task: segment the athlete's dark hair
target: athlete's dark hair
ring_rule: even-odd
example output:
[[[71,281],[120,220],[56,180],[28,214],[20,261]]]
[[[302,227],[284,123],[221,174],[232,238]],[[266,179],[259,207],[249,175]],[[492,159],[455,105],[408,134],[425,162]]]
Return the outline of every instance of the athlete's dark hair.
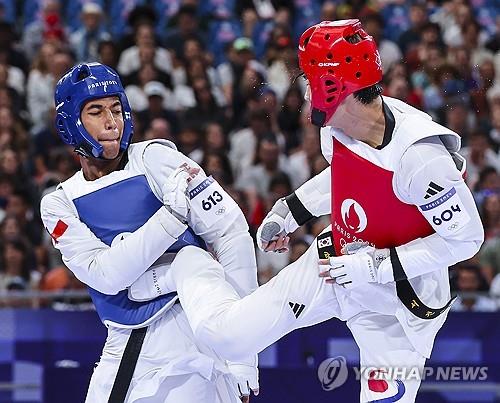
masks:
[[[380,82],[378,83],[373,85],[369,87],[354,92],[354,98],[362,103],[362,104],[367,105],[374,101],[377,98],[382,94],[383,90],[381,83]]]

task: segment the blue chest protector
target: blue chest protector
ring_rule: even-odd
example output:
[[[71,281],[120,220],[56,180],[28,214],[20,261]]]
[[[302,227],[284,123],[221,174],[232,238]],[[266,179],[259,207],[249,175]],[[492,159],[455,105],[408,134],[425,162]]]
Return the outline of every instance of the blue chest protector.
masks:
[[[134,232],[146,222],[162,205],[153,193],[144,175],[139,175],[115,183],[104,188],[77,198],[73,200],[80,218],[101,241],[110,246],[114,238],[119,234]],[[115,295],[107,295],[89,287],[89,292],[98,313],[101,321],[115,324],[125,327],[136,327],[145,324],[162,311],[168,309],[175,301],[176,296],[175,292],[160,296],[150,301],[140,302],[131,301],[128,297],[128,290],[123,290]],[[166,252],[174,253],[188,245],[194,245],[207,249],[204,241],[188,228]]]

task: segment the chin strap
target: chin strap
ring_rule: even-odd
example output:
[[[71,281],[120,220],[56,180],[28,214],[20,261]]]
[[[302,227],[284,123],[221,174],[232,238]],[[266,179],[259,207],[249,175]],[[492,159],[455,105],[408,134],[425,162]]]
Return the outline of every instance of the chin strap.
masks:
[[[311,123],[314,125],[319,127],[323,127],[326,122],[326,112],[320,110],[315,108],[312,108],[311,117]]]
[[[82,143],[82,144],[75,148],[74,152],[83,157],[88,159],[90,158],[102,161],[113,161],[122,157],[125,150],[122,150],[120,147],[120,151],[118,154],[115,158],[109,159],[101,157],[96,157],[92,154],[91,150],[88,149],[88,145],[86,148],[86,144]]]

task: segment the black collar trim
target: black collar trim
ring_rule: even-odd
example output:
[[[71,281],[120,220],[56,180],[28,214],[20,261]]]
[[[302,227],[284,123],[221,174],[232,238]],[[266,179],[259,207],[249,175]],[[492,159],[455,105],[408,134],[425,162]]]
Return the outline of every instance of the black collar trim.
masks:
[[[382,101],[385,124],[384,136],[381,144],[375,148],[379,150],[384,148],[391,141],[395,126],[395,118],[392,112],[385,102]]]

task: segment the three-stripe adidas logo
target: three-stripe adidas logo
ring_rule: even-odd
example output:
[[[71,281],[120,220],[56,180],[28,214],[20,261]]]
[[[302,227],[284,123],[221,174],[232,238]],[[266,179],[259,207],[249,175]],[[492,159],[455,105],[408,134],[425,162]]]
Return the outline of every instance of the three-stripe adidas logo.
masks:
[[[433,196],[434,196],[445,189],[444,188],[435,183],[431,181],[428,186],[428,188],[424,197],[424,199],[428,199]]]
[[[303,304],[289,302],[289,305],[293,312],[295,317],[298,318],[306,306]]]

